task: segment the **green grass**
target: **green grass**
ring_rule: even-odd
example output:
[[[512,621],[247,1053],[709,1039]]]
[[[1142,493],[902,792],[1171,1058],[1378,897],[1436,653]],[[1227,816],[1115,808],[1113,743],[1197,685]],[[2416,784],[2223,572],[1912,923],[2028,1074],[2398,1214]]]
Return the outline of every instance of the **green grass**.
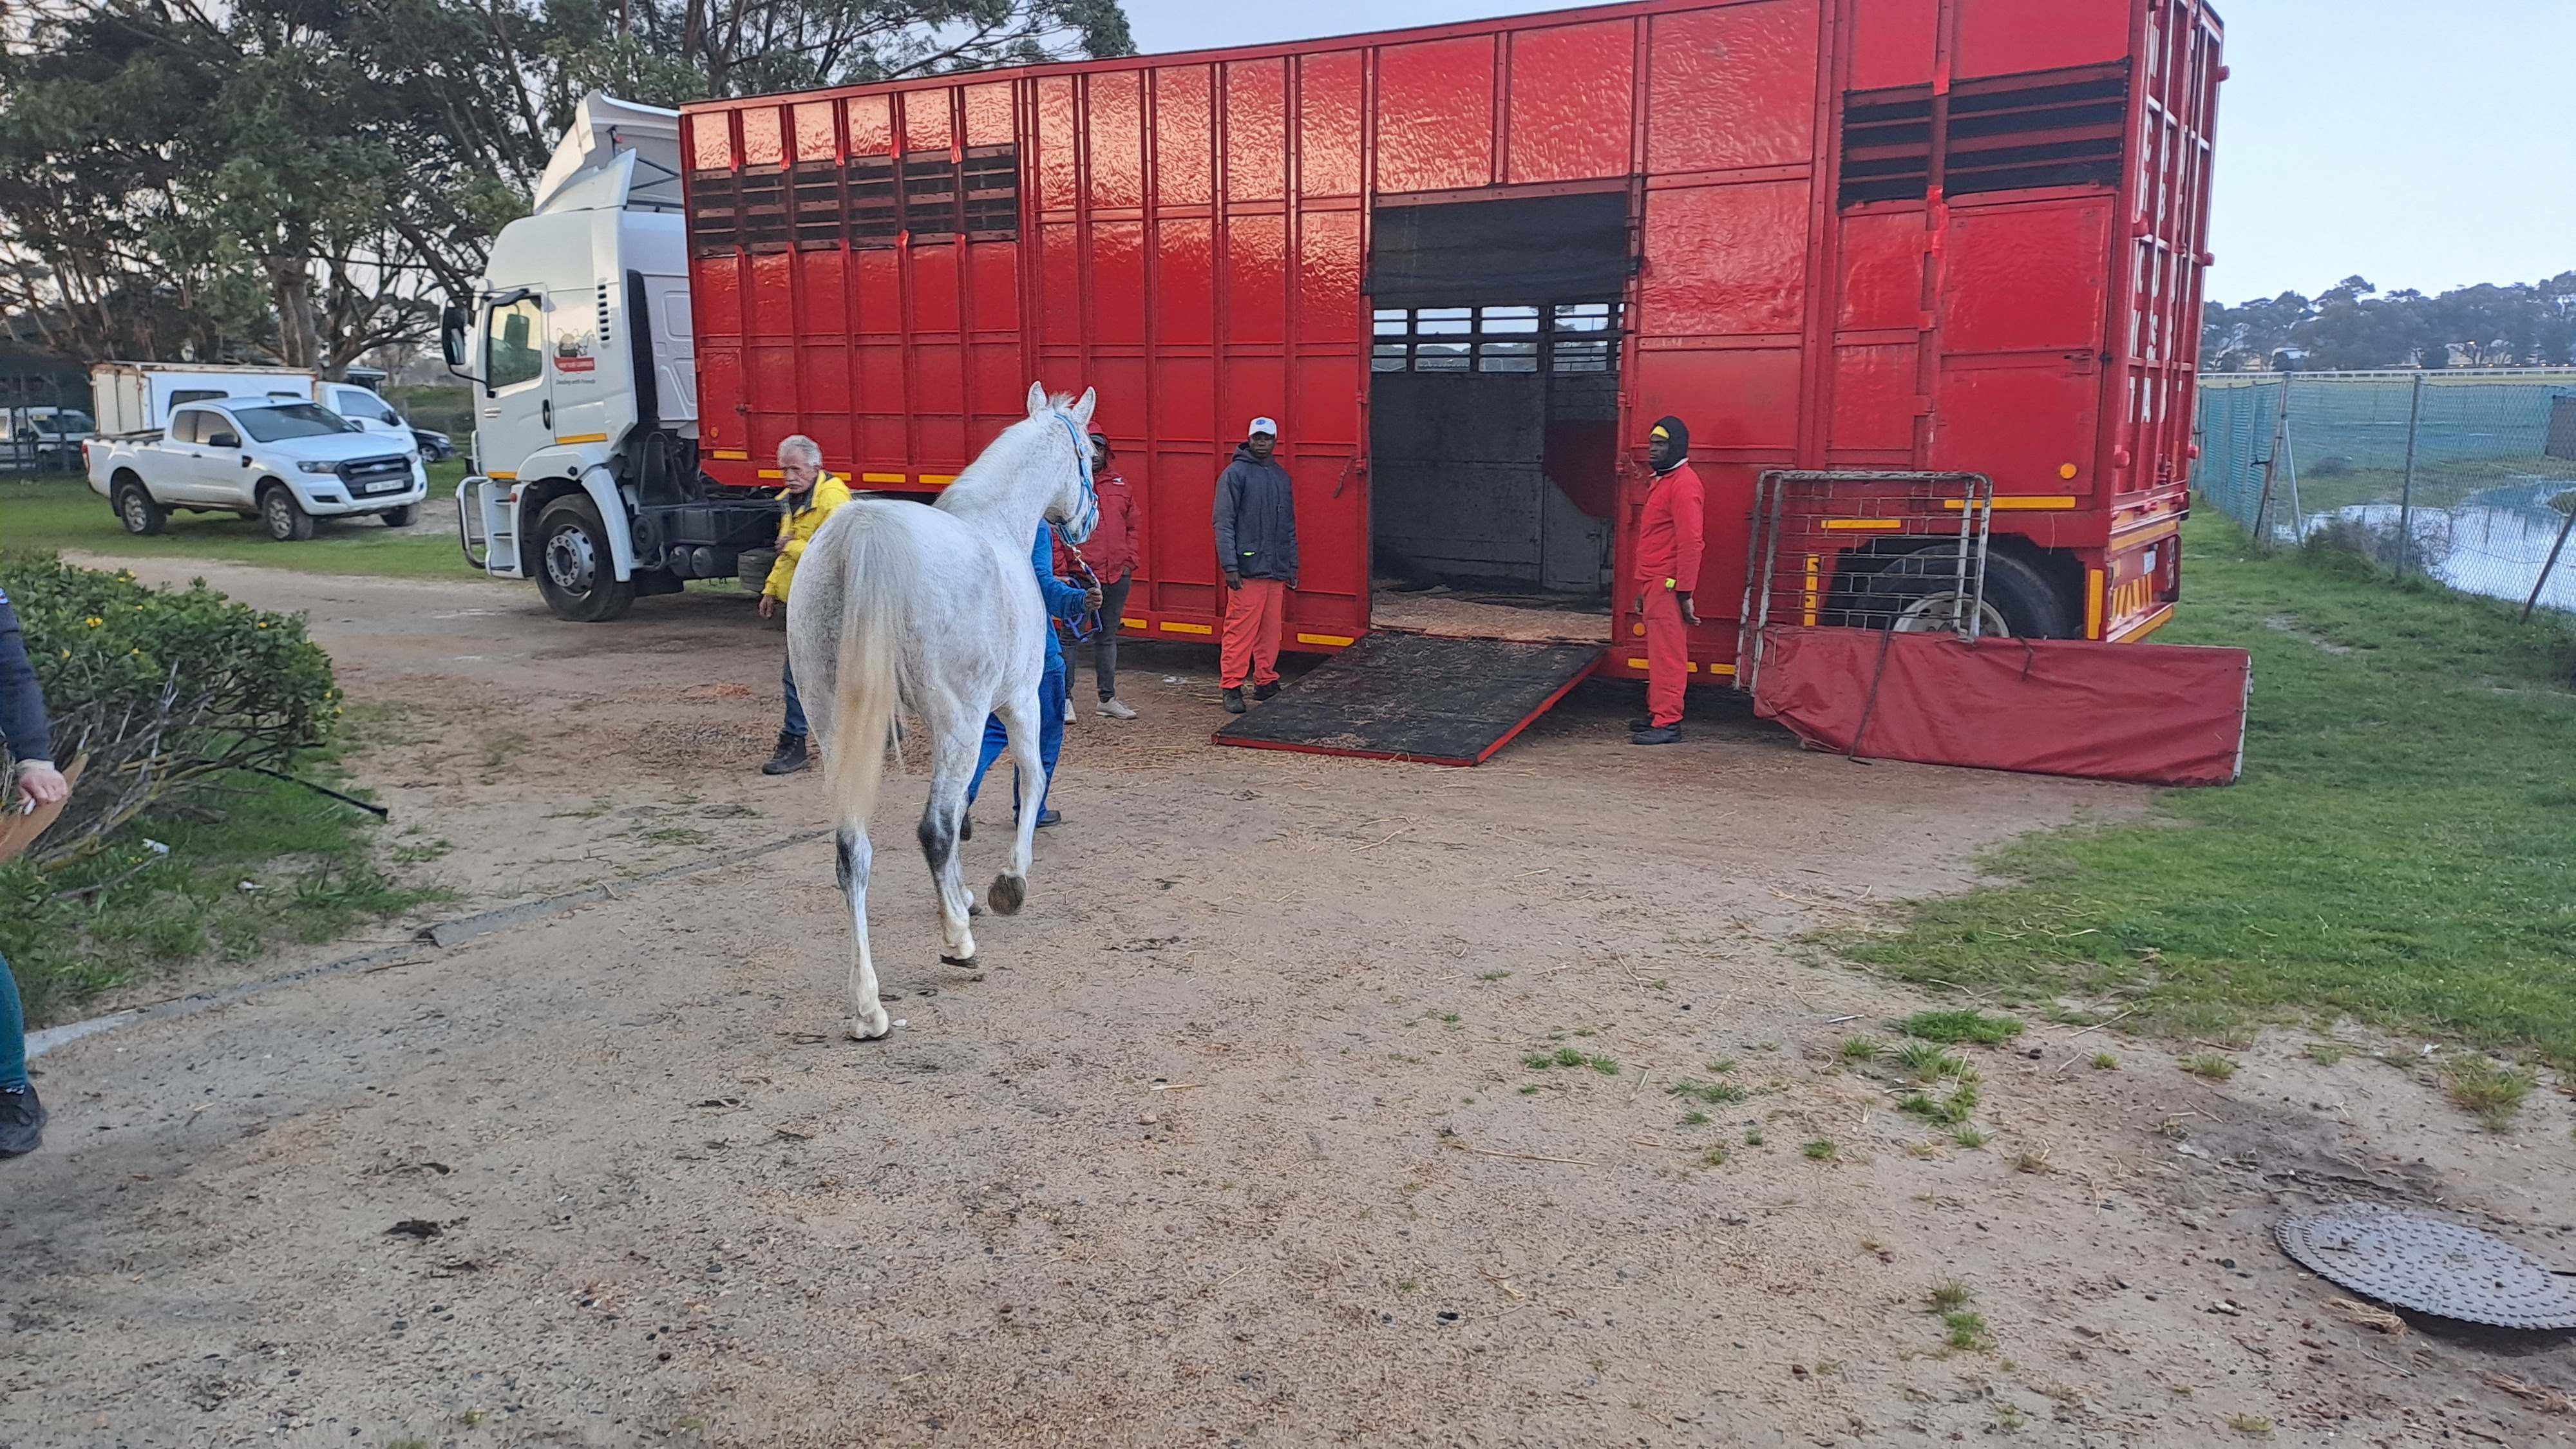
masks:
[[[1989,1329],[1982,1315],[1972,1311],[1960,1310],[1942,1314],[1945,1331],[1945,1341],[1954,1349],[1965,1351],[1983,1351],[1991,1348],[1993,1343]]]
[[[104,992],[146,982],[202,957],[247,962],[278,941],[317,943],[340,938],[362,923],[400,912],[437,894],[408,888],[376,871],[369,852],[373,821],[349,807],[285,782],[240,775],[228,790],[137,818],[100,855],[39,874],[23,859],[0,869],[0,944],[17,978],[31,1027],[72,1018]],[[327,760],[306,765],[310,777],[331,779]],[[170,852],[156,858],[144,842],[164,842]]]
[[[1978,1010],[1926,1010],[1897,1023],[1897,1028],[1903,1035],[1925,1041],[1947,1044],[1970,1042],[1985,1045],[2002,1045],[2024,1030],[2023,1022],[2008,1016],[1990,1016]]]
[[[2479,1056],[2456,1058],[2443,1066],[2441,1076],[2448,1098],[2463,1111],[2478,1117],[2490,1132],[2508,1132],[2535,1082],[2531,1074],[2523,1069],[2506,1066]]]
[[[1838,1145],[1829,1139],[1820,1138],[1807,1142],[1802,1148],[1803,1155],[1812,1160],[1823,1162],[1831,1162],[1839,1160],[1840,1152]]]
[[[393,530],[372,517],[341,522],[322,521],[313,540],[297,543],[272,542],[257,522],[223,514],[172,514],[161,535],[136,538],[125,533],[106,502],[78,478],[0,483],[0,536],[13,548],[78,551],[127,559],[204,559],[317,572],[412,578],[482,578],[462,557],[456,534],[452,494],[466,467],[460,459],[429,465],[430,490],[417,524]]]
[[[1984,864],[2015,882],[1914,907],[1898,934],[1834,937],[1845,954],[1903,980],[1952,985],[2021,1004],[2123,991],[2138,1011],[2125,1025],[2217,1040],[2250,1022],[2347,1017],[2576,1067],[2576,975],[2565,971],[2566,942],[2576,938],[2576,775],[2576,695],[2567,687],[2571,644],[2563,622],[2516,625],[2510,608],[2427,585],[2400,585],[2351,561],[2258,557],[2231,524],[2199,519],[2186,528],[2186,604],[2161,641],[2250,648],[2254,682],[2243,779],[2233,787],[2164,792],[2146,821],[2045,833],[1994,851]]]
[[[1730,1083],[1720,1082],[1710,1083],[1687,1078],[1665,1089],[1669,1094],[1714,1105],[1724,1105],[1744,1101],[1750,1095],[1745,1089]]]
[[[2201,1053],[2181,1059],[2177,1064],[2187,1073],[2206,1080],[2223,1081],[2232,1078],[2238,1068],[2232,1059],[2216,1053]]]

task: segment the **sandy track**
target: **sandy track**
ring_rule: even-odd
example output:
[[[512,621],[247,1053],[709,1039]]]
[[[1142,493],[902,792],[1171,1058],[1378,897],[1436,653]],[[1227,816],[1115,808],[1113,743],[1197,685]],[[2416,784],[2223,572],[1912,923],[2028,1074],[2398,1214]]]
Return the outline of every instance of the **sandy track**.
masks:
[[[2036,1026],[2022,1054],[1980,1052],[1992,1146],[1963,1152],[1906,1116],[1837,1046],[1921,1001],[1820,961],[1795,938],[1907,894],[1965,887],[1973,850],[2027,827],[2139,809],[2134,790],[1817,758],[1734,716],[1663,752],[1619,745],[1622,690],[1582,692],[1484,770],[1455,771],[1209,748],[1214,688],[1198,655],[1136,649],[1126,694],[1145,720],[1077,725],[1026,915],[982,924],[983,977],[936,966],[936,915],[909,840],[921,782],[897,782],[878,826],[877,950],[904,1027],[878,1045],[838,1039],[845,936],[824,842],[658,885],[466,946],[77,1041],[40,1062],[57,1117],[46,1153],[9,1166],[4,1444],[49,1444],[1198,1444],[1859,1444],[2015,1435],[2047,1444],[2209,1444],[2268,1419],[2280,1443],[2563,1442],[2569,1425],[2479,1376],[2570,1386],[2565,1349],[2371,1333],[2327,1311],[2335,1292],[2269,1246],[2272,1218],[2320,1193],[2442,1199],[2569,1263],[2565,1105],[2553,1099],[2513,1138],[2479,1136],[2411,1079],[2359,1056],[2322,1069],[2267,1039],[2223,1087],[2184,1077],[2161,1050],[2120,1041],[2121,1071],[2089,1069],[2102,1036]],[[455,843],[433,870],[478,906],[645,871],[822,825],[813,780],[753,774],[774,724],[778,641],[724,597],[653,601],[616,626],[558,625],[523,590],[206,570],[238,597],[309,610],[352,698],[387,715],[361,770],[419,835]],[[1951,1278],[1971,1286],[1994,1347],[1950,1352],[1922,1296]],[[1749,1094],[1686,1126],[1683,1081],[1739,1083]],[[1616,1058],[1618,1074],[1520,1064],[1560,1045]],[[995,828],[967,848],[979,881],[1005,848]]]

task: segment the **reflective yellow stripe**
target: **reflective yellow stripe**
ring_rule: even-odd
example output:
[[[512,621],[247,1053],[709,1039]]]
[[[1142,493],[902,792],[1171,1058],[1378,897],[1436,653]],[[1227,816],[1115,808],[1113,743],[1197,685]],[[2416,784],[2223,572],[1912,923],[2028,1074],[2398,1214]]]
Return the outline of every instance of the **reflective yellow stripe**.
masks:
[[[1201,635],[1212,635],[1214,631],[1213,626],[1169,621],[1165,621],[1158,626],[1162,631]]]
[[[1817,625],[1820,587],[1818,555],[1810,554],[1805,557],[1801,619],[1802,625],[1811,627]]]
[[[507,472],[495,470],[486,475],[492,479],[502,481],[516,481],[518,476],[515,472]]]
[[[566,446],[607,441],[609,435],[603,432],[599,433],[556,437],[555,443]]]
[[[1903,526],[1903,521],[1896,519],[1831,519],[1823,521],[1822,528],[1828,531],[1899,531]]]
[[[935,486],[943,486],[955,481],[955,475],[940,475],[922,474],[919,479],[924,485]]]
[[[1355,642],[1354,638],[1345,636],[1301,633],[1296,636],[1297,642],[1331,646],[1347,646]]]
[[[757,471],[757,476],[763,479],[783,479],[783,471],[774,469],[765,469]]]
[[[1122,617],[1120,622],[1123,627],[1141,629],[1148,627],[1148,621],[1140,619],[1126,618]]]
[[[2172,605],[2165,605],[2135,624],[2117,631],[2112,637],[2112,642],[2123,642],[2141,638],[2168,623],[2173,611]]]
[[[862,481],[869,483],[884,483],[899,484],[907,481],[906,475],[901,473],[870,472],[862,474]]]
[[[748,460],[748,451],[720,449],[715,449],[711,454],[714,458],[726,460]]]
[[[2078,500],[2070,495],[2051,496],[1997,496],[1990,501],[1994,511],[2031,511],[2070,510],[2076,507]],[[1945,509],[1958,511],[1964,508],[1963,500],[1948,499],[1943,501]]]
[[[2089,569],[2087,576],[2086,605],[2086,638],[2097,640],[2101,638],[2104,595],[2104,572],[2099,569]]]

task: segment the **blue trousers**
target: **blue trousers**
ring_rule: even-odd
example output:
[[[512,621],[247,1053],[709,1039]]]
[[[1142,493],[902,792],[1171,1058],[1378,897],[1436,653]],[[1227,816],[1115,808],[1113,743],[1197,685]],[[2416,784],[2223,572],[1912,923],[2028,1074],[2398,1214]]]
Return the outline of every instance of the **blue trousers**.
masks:
[[[23,1088],[29,1084],[26,1068],[25,1031],[22,1005],[14,975],[4,957],[0,957],[0,1090]]]
[[[785,706],[783,729],[786,734],[803,737],[809,733],[807,720],[793,675],[792,661],[782,666]]]
[[[1040,753],[1051,793],[1064,736],[1064,709],[1068,690],[1067,667],[1060,656],[1050,655],[1042,681],[1040,695]],[[967,799],[970,806],[975,799],[987,771],[1008,748],[1008,734],[999,716],[988,717],[978,762],[968,786]],[[1015,769],[1014,806],[1015,814],[1020,805],[1017,773]],[[1043,793],[1037,805],[1042,814],[1046,807]]]

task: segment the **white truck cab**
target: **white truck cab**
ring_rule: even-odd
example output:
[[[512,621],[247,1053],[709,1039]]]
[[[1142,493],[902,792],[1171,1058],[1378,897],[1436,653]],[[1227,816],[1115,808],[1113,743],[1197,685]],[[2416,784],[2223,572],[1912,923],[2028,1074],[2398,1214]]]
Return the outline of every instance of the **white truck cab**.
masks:
[[[400,438],[361,426],[318,404],[291,397],[217,397],[193,399],[171,408],[166,429],[90,440],[84,447],[92,490],[108,499],[128,533],[157,534],[171,511],[228,512],[259,519],[273,539],[287,541],[311,538],[318,518],[376,514],[392,527],[413,523],[427,491],[427,475],[406,431]]]
[[[676,593],[690,577],[734,577],[739,553],[771,543],[779,510],[767,494],[717,486],[697,468],[697,399],[679,174],[678,114],[588,95],[535,191],[533,214],[507,225],[497,237],[473,305],[449,307],[441,333],[448,366],[476,388],[473,472],[457,488],[460,536],[468,560],[498,577],[533,579],[558,616],[588,623],[619,617],[639,594]]]

